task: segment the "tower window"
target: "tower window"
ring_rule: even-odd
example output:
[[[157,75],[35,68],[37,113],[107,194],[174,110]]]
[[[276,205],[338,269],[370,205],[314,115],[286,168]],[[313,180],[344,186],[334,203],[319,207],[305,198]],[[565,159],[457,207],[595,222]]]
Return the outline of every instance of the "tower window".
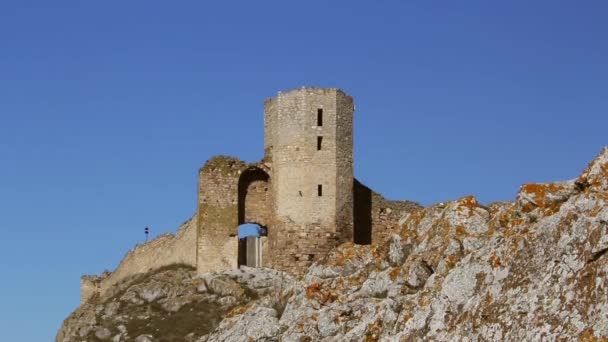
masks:
[[[318,186],[318,196],[321,197],[322,195],[322,186],[320,183]]]
[[[317,111],[317,126],[323,126],[323,109],[321,108],[320,107]]]
[[[318,151],[322,149],[322,142],[323,138],[322,136],[318,136],[317,139],[317,149]]]

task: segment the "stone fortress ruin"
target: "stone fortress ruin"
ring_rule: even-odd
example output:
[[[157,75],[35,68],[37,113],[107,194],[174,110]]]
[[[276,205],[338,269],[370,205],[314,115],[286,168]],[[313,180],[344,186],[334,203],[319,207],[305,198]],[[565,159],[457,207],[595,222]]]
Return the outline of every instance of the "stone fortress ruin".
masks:
[[[356,180],[353,175],[353,123],[354,103],[351,97],[339,89],[304,87],[287,92],[279,92],[277,96],[265,101],[264,115],[265,141],[264,158],[259,162],[247,163],[233,157],[217,156],[210,159],[199,171],[197,213],[182,225],[175,235],[166,234],[135,248],[128,253],[114,272],[106,272],[99,276],[82,276],[80,301],[84,302],[96,295],[102,295],[114,284],[130,276],[175,264],[189,265],[201,273],[239,267],[243,265],[274,268],[293,274],[302,274],[314,262],[326,256],[331,249],[342,243],[369,244],[380,242],[386,238],[404,213],[420,206],[410,201],[389,201]],[[258,238],[239,240],[238,227],[246,223],[258,224],[268,233]]]

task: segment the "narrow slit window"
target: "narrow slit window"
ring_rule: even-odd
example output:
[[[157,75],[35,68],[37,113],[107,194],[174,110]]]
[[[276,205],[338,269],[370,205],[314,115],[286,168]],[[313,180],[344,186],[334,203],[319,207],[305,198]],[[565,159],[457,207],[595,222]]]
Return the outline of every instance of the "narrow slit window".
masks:
[[[322,186],[320,183],[318,186],[318,196],[321,197],[322,195]]]
[[[321,108],[320,107],[317,111],[317,126],[323,126],[323,109]]]
[[[318,136],[317,139],[317,149],[319,152],[322,148],[322,142],[323,138],[322,136]]]

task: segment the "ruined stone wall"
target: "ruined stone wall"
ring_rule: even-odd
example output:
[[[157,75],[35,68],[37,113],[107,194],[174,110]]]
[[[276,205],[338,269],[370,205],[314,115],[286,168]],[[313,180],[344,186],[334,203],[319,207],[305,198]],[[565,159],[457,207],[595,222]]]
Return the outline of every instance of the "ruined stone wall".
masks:
[[[303,88],[285,93],[279,93],[276,99],[266,102],[266,138],[272,140],[265,145],[272,146],[270,155],[265,157],[272,162],[272,181],[274,229],[269,230],[269,241],[274,267],[297,273],[317,259],[321,258],[344,237],[348,237],[352,228],[352,209],[348,207],[352,202],[352,99],[336,89]],[[322,125],[318,124],[318,111],[322,109]],[[322,140],[320,151],[317,144],[319,136]],[[322,188],[319,196],[319,184]]]
[[[81,302],[84,302],[96,294],[103,295],[113,285],[131,276],[144,273],[167,266],[179,264],[196,267],[196,237],[197,221],[196,216],[182,224],[175,235],[169,234],[162,235],[153,240],[137,246],[128,252],[114,272],[106,272],[100,276],[83,276],[81,279]]]
[[[240,174],[246,167],[245,163],[235,158],[223,156],[216,156],[211,159],[200,169],[199,176],[198,219],[197,265],[197,272],[201,273],[238,267],[238,187]]]
[[[409,201],[394,201],[388,200],[361,183],[355,179],[354,184],[354,242],[357,244],[380,244],[390,236],[391,232],[398,228],[400,219],[404,214],[413,210],[421,208],[420,204]]]
[[[264,148],[265,146],[264,157],[265,161],[270,161],[272,158],[272,150],[275,143],[276,124],[278,117],[278,113],[277,100],[276,98],[266,99],[264,106]]]

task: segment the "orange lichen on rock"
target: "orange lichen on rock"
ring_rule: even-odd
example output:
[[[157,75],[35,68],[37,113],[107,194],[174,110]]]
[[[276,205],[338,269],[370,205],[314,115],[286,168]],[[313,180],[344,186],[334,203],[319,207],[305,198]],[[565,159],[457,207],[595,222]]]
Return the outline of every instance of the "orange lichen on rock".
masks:
[[[414,236],[416,235],[415,231],[419,228],[420,223],[426,214],[426,210],[415,210],[408,215],[406,219],[401,226],[402,230],[401,234],[403,237]]]
[[[501,267],[502,265],[500,258],[494,253],[492,253],[489,258],[488,260],[493,269],[495,269]]]
[[[604,191],[608,181],[608,145],[600,153],[588,166],[579,177],[577,181],[578,183],[583,185],[586,187],[595,188],[602,187],[602,183],[604,186]]]
[[[451,270],[455,265],[459,259],[458,255],[454,254],[450,254],[445,260],[446,270]]]
[[[327,260],[327,265],[340,266],[345,265],[348,260],[354,257],[355,253],[355,245],[351,242],[347,242],[337,247],[328,257]]]
[[[554,198],[559,198],[558,193],[566,190],[567,185],[563,184],[558,184],[554,183],[544,184],[534,183],[532,184],[526,184],[521,187],[520,194],[527,196],[526,198],[529,202],[535,206],[540,207],[545,207],[559,201]],[[525,206],[522,208],[524,212],[529,212],[535,208],[528,209],[530,208]],[[552,200],[551,195],[553,198]]]
[[[590,211],[589,216],[594,217],[595,217],[602,211],[604,207],[600,205],[599,205],[595,207]]]
[[[322,283],[315,282],[306,287],[306,297],[311,300],[315,300],[321,304],[325,304],[334,301],[339,296],[330,289],[325,289]]]
[[[500,213],[496,219],[501,228],[501,232],[505,237],[509,237],[520,236],[529,232],[529,226],[537,220],[533,214],[531,214],[528,216],[522,216],[521,212],[516,209],[518,208],[514,207],[508,209],[504,212]]]
[[[556,213],[560,210],[562,203],[563,202],[558,202],[554,203],[545,207],[542,212],[543,216],[550,216]]]
[[[358,272],[353,275],[348,277],[347,280],[349,285],[352,286],[360,286],[364,283],[368,276],[368,272]]]
[[[382,333],[382,320],[378,320],[374,322],[369,324],[368,325],[365,332],[365,337],[364,341],[366,342],[370,342],[379,341],[380,337]]]
[[[542,210],[538,212],[543,216],[549,216],[557,213],[560,209],[563,202],[572,194],[576,191],[574,188],[574,184],[570,182],[566,182],[562,183],[552,183],[544,184],[536,183],[526,184],[521,187],[518,200],[522,213],[530,213],[538,208]]]
[[[553,184],[545,185],[547,184],[541,184],[533,183],[531,184],[524,184],[521,188],[520,193],[525,195],[529,201],[522,207],[522,211],[525,213],[529,212],[533,210],[537,207],[544,207],[545,205],[547,190],[551,190],[554,186]],[[555,189],[552,190],[555,191]]]
[[[251,303],[246,303],[248,304],[238,306],[229,311],[226,317],[232,317],[243,314],[244,313],[252,306],[253,302],[249,302]]]
[[[461,212],[461,213],[468,214],[469,218],[475,214],[475,209],[479,207],[479,204],[475,197],[471,195],[469,195],[458,199],[455,202],[457,206],[457,210]]]
[[[371,249],[372,256],[373,256],[375,260],[379,261],[384,259],[384,255],[382,250],[380,247],[382,246],[372,246]]]
[[[483,301],[484,305],[488,306],[493,303],[494,300],[491,294],[488,291],[485,296]]]
[[[579,336],[579,341],[584,342],[608,342],[608,338],[606,337],[597,337],[595,336],[592,328],[586,328]]]
[[[497,220],[501,228],[502,227],[506,227],[509,225],[511,218],[513,215],[514,214],[510,211],[508,210],[499,215]]]
[[[392,281],[396,280],[398,276],[399,276],[401,272],[401,268],[399,267],[395,267],[389,272],[389,276]]]
[[[509,227],[519,227],[525,222],[526,222],[523,218],[519,217],[516,217],[509,221]]]
[[[479,204],[475,197],[471,195],[460,198],[459,201],[458,199],[459,204],[464,206],[470,209],[473,209],[479,206]]]

